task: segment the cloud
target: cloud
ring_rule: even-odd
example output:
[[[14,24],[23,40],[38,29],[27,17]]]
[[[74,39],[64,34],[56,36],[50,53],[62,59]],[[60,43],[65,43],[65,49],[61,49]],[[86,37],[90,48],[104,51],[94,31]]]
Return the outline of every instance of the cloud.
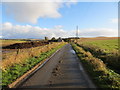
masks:
[[[1,39],[3,37],[1,36],[0,36]]]
[[[12,28],[12,24],[8,22],[5,23],[1,26],[5,28],[3,29],[7,29],[5,30],[10,29]]]
[[[62,29],[64,27],[61,25],[57,25],[53,27],[56,29]]]
[[[118,23],[118,18],[115,18],[110,20],[112,24],[113,23]]]
[[[79,1],[77,0],[69,0],[69,2],[66,2],[66,4],[69,8],[72,4],[75,4]]]
[[[113,37],[117,37],[118,35],[118,30],[109,28],[92,28],[90,29],[85,29],[80,31],[79,34],[80,36],[87,37],[93,37],[102,36]]]
[[[34,38],[39,39],[39,38],[41,39],[45,37],[46,36],[50,38],[54,37],[58,38],[59,37],[75,37],[76,30],[63,30],[61,25],[58,25],[52,28],[53,29],[46,28],[42,28],[38,26],[24,25],[13,25],[9,22],[5,22],[7,23],[3,23],[2,26],[2,36],[0,35],[3,38],[11,39],[14,38]],[[118,36],[118,30],[113,29],[109,28],[93,28],[89,29],[90,28],[86,29],[80,29],[79,32],[79,36],[82,37],[90,37],[105,36],[111,37]]]
[[[38,19],[41,18],[58,18],[62,16],[59,12],[59,9],[63,7],[65,5],[69,5],[69,7],[72,3],[76,3],[77,2],[76,0],[72,0],[69,2],[63,2],[63,0],[52,0],[52,2],[49,1],[48,3],[47,0],[43,1],[45,2],[41,1],[43,2],[9,2],[3,3],[5,6],[6,14],[8,17],[11,16],[10,18],[14,18],[17,22],[24,22],[33,23],[33,24],[37,23]],[[65,3],[67,4],[64,4]]]
[[[69,37],[66,35],[68,35],[66,31],[65,31],[61,28],[58,27],[61,25],[57,26],[56,26],[52,29],[45,28],[41,28],[37,26],[25,25],[13,25],[9,22],[7,22],[3,24],[2,27],[2,37],[5,38],[11,39],[14,38],[44,38],[46,36],[50,38],[54,37],[58,38],[59,37]]]
[[[59,8],[61,7],[62,3],[58,2],[38,2],[40,3],[34,2],[15,2],[11,3],[5,3],[5,4],[7,15],[12,15],[10,16],[14,17],[15,20],[19,22],[24,22],[37,23],[37,20],[40,18],[48,17],[51,18],[56,18],[61,17],[61,15],[58,11]]]

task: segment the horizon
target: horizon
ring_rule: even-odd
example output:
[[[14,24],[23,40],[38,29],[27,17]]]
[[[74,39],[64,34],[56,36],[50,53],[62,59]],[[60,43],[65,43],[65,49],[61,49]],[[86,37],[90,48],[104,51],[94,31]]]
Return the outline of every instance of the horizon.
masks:
[[[11,38],[13,39],[0,38],[0,40],[23,40],[21,39],[25,40],[23,39],[27,40],[31,39],[40,40],[44,40],[44,38],[40,39],[41,38]],[[77,37],[80,38],[120,38],[120,37],[107,37],[103,36],[99,36],[97,37]],[[63,38],[61,39],[72,38],[77,38],[75,37],[65,37],[67,38]],[[47,39],[50,40],[54,37],[50,38]],[[58,37],[59,38],[54,38],[56,39],[60,38]]]

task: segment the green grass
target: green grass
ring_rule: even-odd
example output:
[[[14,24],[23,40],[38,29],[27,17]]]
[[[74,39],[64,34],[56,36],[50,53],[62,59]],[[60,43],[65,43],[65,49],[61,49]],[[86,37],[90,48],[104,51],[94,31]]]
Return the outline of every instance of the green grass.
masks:
[[[79,58],[83,64],[83,66],[84,66],[86,70],[92,78],[94,82],[98,87],[99,88],[119,88],[120,90],[120,75],[116,73],[112,70],[106,67],[106,66],[103,62],[103,61],[98,58],[94,57],[89,51],[86,51],[82,48],[76,44],[72,44],[73,48],[76,52]]]
[[[77,44],[85,50],[90,52],[90,54],[91,52],[93,56],[102,60],[107,66],[113,70],[118,73],[120,73],[119,69],[120,67],[120,62],[119,58],[120,58],[119,50],[118,46],[119,48],[118,42],[119,44],[118,39],[109,39],[107,40],[90,40],[81,42],[77,42],[79,43]]]
[[[118,39],[114,39],[110,40],[96,40],[83,42],[82,44],[93,46],[103,49],[105,49],[106,52],[111,52],[119,49],[118,46]]]
[[[59,46],[58,46],[55,48],[51,49],[51,50],[44,53],[42,53],[37,57],[33,57],[26,60],[27,61],[22,64],[15,64],[15,65],[8,68],[7,69],[6,71],[2,71],[2,78],[3,76],[2,81],[2,86],[5,87],[9,84],[10,84],[15,81],[15,80],[26,72],[28,71],[36,65],[41,61],[47,58],[52,55],[55,51],[62,47],[64,44],[63,44]]]

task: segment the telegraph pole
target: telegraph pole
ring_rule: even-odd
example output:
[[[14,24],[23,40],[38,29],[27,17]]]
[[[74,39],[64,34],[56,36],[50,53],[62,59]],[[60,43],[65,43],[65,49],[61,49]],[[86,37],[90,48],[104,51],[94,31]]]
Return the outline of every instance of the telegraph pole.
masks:
[[[79,31],[78,24],[76,27],[76,43],[77,41]]]
[[[78,26],[76,26],[76,39],[78,35]]]

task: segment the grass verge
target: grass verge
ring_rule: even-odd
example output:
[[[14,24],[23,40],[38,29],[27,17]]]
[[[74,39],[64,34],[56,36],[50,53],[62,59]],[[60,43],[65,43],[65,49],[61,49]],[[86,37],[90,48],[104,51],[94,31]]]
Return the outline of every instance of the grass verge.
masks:
[[[119,61],[120,56],[119,51],[116,51],[112,52],[114,51],[108,52],[107,53],[104,49],[100,48],[90,45],[80,44],[76,44],[81,47],[87,52],[93,53],[92,54],[93,56],[102,60],[107,66],[108,67],[115,71],[115,72],[120,73],[120,69],[119,71],[120,65],[120,59]]]
[[[120,90],[120,75],[116,73],[112,70],[106,67],[106,66],[103,62],[103,61],[99,59],[94,57],[90,52],[86,51],[82,48],[76,45],[77,44],[72,44],[72,46],[78,56],[83,64],[83,66],[84,66],[86,70],[92,78],[93,80],[99,88],[119,88]]]
[[[8,68],[4,71],[2,71],[2,78],[3,76],[2,81],[2,86],[5,87],[6,87],[13,82],[18,78],[28,71],[32,68],[37,64],[43,60],[47,58],[53,54],[54,52],[66,44],[64,43],[62,44],[61,44],[58,46],[54,48],[53,48],[50,50],[46,52],[42,53],[38,56],[27,59],[24,63],[19,64],[15,64],[12,66]]]

